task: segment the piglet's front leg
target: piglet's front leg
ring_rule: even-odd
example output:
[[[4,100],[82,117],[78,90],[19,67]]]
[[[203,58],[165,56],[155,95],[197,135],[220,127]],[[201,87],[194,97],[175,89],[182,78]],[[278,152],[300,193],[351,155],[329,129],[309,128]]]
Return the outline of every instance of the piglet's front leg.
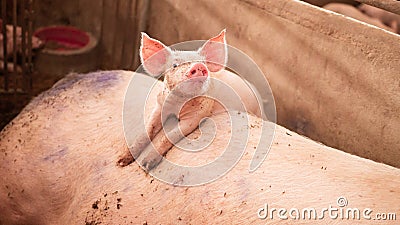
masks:
[[[183,138],[193,132],[198,126],[202,118],[192,118],[189,120],[180,120],[177,126],[176,126],[168,132],[168,138],[164,130],[161,130],[155,137],[149,147],[153,148],[148,153],[143,159],[141,163],[145,170],[149,171],[158,165],[161,161],[164,155],[178,142]]]
[[[119,159],[117,164],[122,167],[126,166],[130,164],[136,159],[139,157],[139,156],[150,142],[150,141],[154,139],[155,135],[160,131],[162,127],[161,118],[161,107],[158,103],[155,108],[152,112],[148,121],[146,124],[145,129],[146,127],[146,132],[145,132],[138,136],[138,137],[135,141],[135,143],[131,146],[129,146],[129,151],[126,151]]]
[[[172,125],[172,129],[166,128],[172,119],[170,119],[165,123],[166,125],[154,138],[151,145],[148,146],[152,148],[147,154],[140,163],[144,168],[148,171],[152,169],[159,164],[163,157],[175,144],[188,135],[194,131],[200,124],[201,120],[211,115],[211,110],[213,106],[213,100],[206,98],[197,98],[186,103],[179,115],[179,121]],[[167,131],[168,135],[164,132]]]

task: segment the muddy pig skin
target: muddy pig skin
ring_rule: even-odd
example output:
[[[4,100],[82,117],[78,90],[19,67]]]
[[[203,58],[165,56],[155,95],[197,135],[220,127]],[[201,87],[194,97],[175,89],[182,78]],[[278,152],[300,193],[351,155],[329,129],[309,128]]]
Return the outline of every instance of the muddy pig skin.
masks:
[[[372,217],[377,213],[400,212],[400,170],[354,156],[319,144],[278,126],[269,155],[260,168],[249,174],[249,166],[260,130],[256,128],[265,122],[251,115],[250,134],[247,149],[239,163],[229,173],[212,183],[195,187],[182,187],[166,184],[148,175],[135,163],[122,168],[116,165],[117,157],[126,150],[122,120],[122,111],[125,91],[132,76],[142,75],[121,71],[109,71],[82,75],[70,75],[58,83],[51,89],[33,100],[0,134],[0,225],[15,224],[172,224],[291,224],[295,222],[315,224],[339,224],[374,223],[374,220],[333,220],[326,216],[324,220],[279,220],[276,211],[274,219],[259,220],[257,213],[266,203],[270,207],[287,209],[313,207],[318,210],[337,205],[338,196],[347,197],[349,207],[359,209],[372,208]],[[212,144],[198,154],[183,153],[173,147],[166,157],[175,162],[190,162],[215,159],[230,134],[226,127],[229,122],[227,115],[220,114],[212,117],[218,127],[222,127]],[[155,95],[150,98],[150,108],[155,106]],[[189,136],[193,137],[200,132],[196,131]],[[133,109],[131,117],[136,115]],[[384,221],[387,225],[392,221]]]

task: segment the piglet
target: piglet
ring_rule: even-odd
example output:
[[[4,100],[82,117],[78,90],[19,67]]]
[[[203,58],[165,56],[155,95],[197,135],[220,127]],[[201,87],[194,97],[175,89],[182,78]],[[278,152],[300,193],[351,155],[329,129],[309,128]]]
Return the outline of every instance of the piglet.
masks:
[[[22,28],[19,26],[16,27],[16,46],[14,46],[14,27],[11,25],[7,24],[6,26],[7,44],[7,51],[5,56],[3,46],[4,39],[3,34],[0,34],[0,59],[7,59],[12,57],[14,49],[16,50],[18,54],[22,54],[22,44],[23,40],[22,37]],[[43,46],[43,42],[38,38],[34,36],[31,37],[32,43],[32,48],[33,50],[41,48]],[[3,23],[1,19],[0,22],[0,30],[2,29]],[[28,34],[26,33],[25,37],[28,38]]]
[[[152,112],[148,121],[145,125],[146,132],[139,137],[130,149],[130,152],[126,152],[118,161],[118,165],[123,166],[128,165],[137,159],[151,140],[154,147],[157,151],[151,151],[143,159],[142,164],[146,170],[150,170],[156,166],[162,159],[162,158],[175,143],[194,131],[198,127],[200,122],[205,118],[225,110],[211,98],[204,96],[214,88],[210,79],[213,78],[221,80],[232,87],[244,101],[247,105],[246,110],[253,115],[261,116],[260,107],[255,107],[257,100],[250,90],[237,75],[224,70],[227,60],[227,47],[225,35],[226,31],[224,29],[220,34],[208,40],[201,48],[196,51],[174,51],[159,41],[149,37],[146,33],[142,33],[142,38],[140,52],[140,56],[143,67],[152,76],[164,75],[164,85],[162,91],[158,93],[157,100],[157,104]],[[169,117],[165,118],[164,114],[173,115],[178,121],[174,129],[166,132],[162,129],[163,125]],[[177,106],[182,106],[181,110],[177,110]]]

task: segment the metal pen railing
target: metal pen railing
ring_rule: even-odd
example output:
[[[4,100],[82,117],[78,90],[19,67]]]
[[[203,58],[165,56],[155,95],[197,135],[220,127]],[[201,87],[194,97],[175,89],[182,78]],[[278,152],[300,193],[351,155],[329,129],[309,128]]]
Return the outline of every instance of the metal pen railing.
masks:
[[[32,56],[33,14],[33,0],[1,0],[1,20],[2,50],[0,53],[0,61],[2,61],[0,64],[0,94],[30,94],[32,87]]]

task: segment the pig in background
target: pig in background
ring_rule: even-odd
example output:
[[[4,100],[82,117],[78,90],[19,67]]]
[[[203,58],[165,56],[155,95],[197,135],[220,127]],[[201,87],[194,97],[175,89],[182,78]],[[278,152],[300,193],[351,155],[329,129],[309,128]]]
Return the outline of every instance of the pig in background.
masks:
[[[143,82],[153,82],[153,78],[127,71],[106,71],[87,74],[75,74],[67,76],[53,87],[33,100],[0,134],[0,224],[208,224],[258,224],[291,223],[297,221],[273,219],[259,220],[256,212],[267,203],[270,207],[299,208],[314,207],[319,209],[335,205],[338,197],[345,196],[352,208],[371,208],[376,212],[399,212],[400,170],[323,146],[278,126],[268,158],[255,173],[248,173],[249,164],[260,134],[259,126],[270,124],[251,115],[249,140],[243,157],[237,165],[223,177],[209,184],[196,187],[182,187],[166,184],[149,176],[135,163],[122,168],[116,165],[119,156],[127,151],[122,122],[122,110],[127,86],[133,76],[142,76]],[[173,147],[166,158],[177,163],[193,162],[198,163],[212,160],[219,155],[229,136],[229,118],[225,113],[213,117],[219,132],[211,145],[198,154],[184,153]],[[326,220],[305,220],[300,223],[321,224],[354,224],[355,220]],[[149,109],[156,105],[156,95],[150,95]],[[132,108],[130,116],[135,118],[138,109]],[[191,139],[200,134],[198,130],[191,134]],[[373,223],[362,219],[362,223]]]
[[[382,9],[371,6],[365,4],[361,4],[357,7],[351,5],[340,3],[329,3],[322,8],[324,8],[353,18],[370,24],[386,30],[391,32],[400,34],[400,16]]]
[[[5,55],[3,43],[4,43],[4,37],[3,33],[0,33],[0,69],[4,69],[4,60],[10,61],[13,57],[13,53],[15,49],[16,50],[19,57],[22,53],[22,28],[18,26],[16,28],[16,46],[14,46],[14,29],[12,25],[7,24],[6,26],[7,46],[7,51]],[[32,39],[32,50],[36,50],[39,49],[43,46],[43,42],[39,39],[38,38],[33,36],[31,39]],[[8,71],[10,71],[10,72],[14,71],[14,65],[11,61],[7,66]],[[1,19],[0,22],[0,30],[2,30],[3,23]],[[18,65],[16,69],[19,72],[21,72],[21,69]],[[28,38],[28,35],[26,34],[25,38]]]
[[[395,14],[382,9],[365,4],[361,4],[358,8],[359,10],[370,17],[379,19],[382,23],[391,28],[395,31],[393,32],[400,34],[400,15]]]

